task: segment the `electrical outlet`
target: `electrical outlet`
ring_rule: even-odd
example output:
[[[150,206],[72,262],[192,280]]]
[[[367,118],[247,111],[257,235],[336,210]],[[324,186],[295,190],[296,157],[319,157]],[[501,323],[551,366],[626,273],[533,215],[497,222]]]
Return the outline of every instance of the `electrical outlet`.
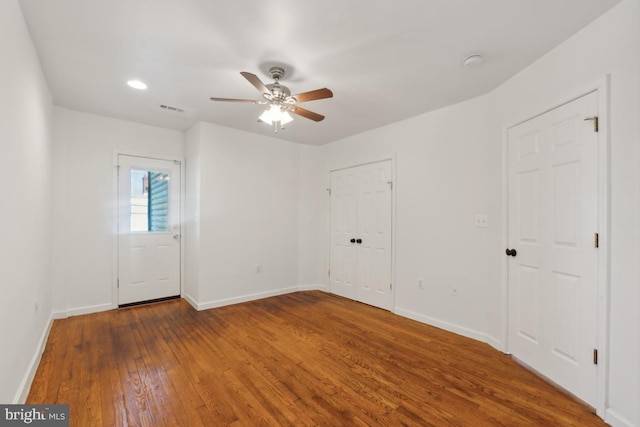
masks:
[[[425,287],[423,279],[418,279],[418,287],[420,290],[424,290],[425,288]]]
[[[454,284],[452,284],[451,287],[451,295],[454,297],[458,297],[459,295],[459,289],[458,285]]]
[[[483,227],[488,227],[488,216],[483,214],[477,214],[475,218],[475,226],[485,228]]]

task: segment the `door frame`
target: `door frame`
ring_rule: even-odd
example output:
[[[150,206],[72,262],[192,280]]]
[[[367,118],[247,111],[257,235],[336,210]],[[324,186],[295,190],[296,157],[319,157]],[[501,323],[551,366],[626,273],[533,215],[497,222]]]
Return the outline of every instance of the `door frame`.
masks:
[[[331,292],[331,279],[329,273],[331,266],[331,196],[330,192],[331,188],[331,174],[334,172],[366,165],[387,161],[391,161],[391,177],[392,181],[391,202],[391,280],[392,284],[391,295],[391,305],[390,312],[396,314],[396,291],[397,287],[396,276],[396,219],[396,195],[397,191],[396,166],[397,162],[395,153],[388,156],[383,156],[379,158],[369,159],[356,163],[350,163],[336,167],[329,168],[327,175],[327,194],[329,198],[328,205],[329,209],[327,219],[327,234],[328,238],[327,245],[327,260],[326,277],[327,289]]]
[[[113,202],[112,211],[113,215],[112,226],[112,280],[111,293],[112,309],[116,309],[119,307],[118,300],[119,256],[119,178],[118,180],[119,158],[120,155],[154,160],[171,161],[179,162],[180,166],[180,230],[181,234],[180,245],[180,296],[183,296],[186,272],[185,269],[185,225],[184,220],[186,213],[186,189],[185,174],[186,164],[184,158],[178,158],[170,156],[165,156],[151,155],[114,150],[112,162],[112,198]]]
[[[545,107],[529,112],[520,120],[503,125],[502,132],[502,214],[504,218],[502,232],[502,248],[508,247],[509,238],[508,155],[508,133],[509,129],[528,121],[591,93],[598,92],[598,115],[599,119],[597,172],[598,190],[597,200],[599,241],[597,287],[598,298],[597,305],[597,337],[598,355],[596,413],[604,420],[606,413],[606,405],[608,393],[609,353],[608,339],[609,335],[609,304],[610,282],[609,277],[610,255],[609,251],[610,239],[610,115],[610,92],[611,76],[607,73],[603,78],[592,84],[574,91],[574,96],[561,98]],[[502,316],[501,320],[502,328],[501,335],[503,352],[510,354],[508,338],[509,293],[508,270],[508,258],[503,256],[501,277],[502,287]]]

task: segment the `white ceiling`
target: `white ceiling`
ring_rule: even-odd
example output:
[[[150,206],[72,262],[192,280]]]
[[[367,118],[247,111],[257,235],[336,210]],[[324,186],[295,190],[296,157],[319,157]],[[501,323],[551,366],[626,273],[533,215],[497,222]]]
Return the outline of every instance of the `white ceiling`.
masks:
[[[56,104],[73,109],[182,131],[201,120],[264,135],[274,135],[270,127],[257,121],[262,105],[213,102],[208,97],[259,99],[260,95],[238,72],[247,71],[256,74],[266,83],[272,82],[266,71],[273,65],[283,65],[288,75],[281,81],[295,93],[326,87],[333,91],[334,98],[303,103],[303,107],[326,116],[319,124],[298,116],[276,137],[306,144],[326,143],[487,93],[619,2],[619,0],[320,0],[316,1],[286,0],[21,0],[21,5]],[[464,56],[479,52],[486,58],[482,65],[468,69],[460,65]],[[144,92],[131,89],[124,83],[134,77],[143,80],[150,88]],[[158,107],[163,104],[185,109],[184,113],[170,112]]]

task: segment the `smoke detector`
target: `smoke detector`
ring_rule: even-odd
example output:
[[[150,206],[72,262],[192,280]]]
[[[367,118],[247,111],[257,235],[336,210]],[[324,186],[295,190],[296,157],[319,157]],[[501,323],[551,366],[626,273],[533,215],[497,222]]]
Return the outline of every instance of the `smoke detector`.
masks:
[[[467,68],[479,65],[483,62],[483,56],[479,54],[475,54],[467,56],[463,59],[462,64]]]

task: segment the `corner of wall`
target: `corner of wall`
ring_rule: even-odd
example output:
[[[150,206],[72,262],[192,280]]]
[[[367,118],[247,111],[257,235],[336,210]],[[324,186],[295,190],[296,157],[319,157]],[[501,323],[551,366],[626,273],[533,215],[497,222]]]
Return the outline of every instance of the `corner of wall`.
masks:
[[[44,352],[53,323],[54,319],[53,313],[49,318],[46,326],[39,340],[35,351],[30,361],[26,372],[21,382],[13,400],[12,404],[22,404],[26,402],[33,380],[35,377],[43,352]]]

